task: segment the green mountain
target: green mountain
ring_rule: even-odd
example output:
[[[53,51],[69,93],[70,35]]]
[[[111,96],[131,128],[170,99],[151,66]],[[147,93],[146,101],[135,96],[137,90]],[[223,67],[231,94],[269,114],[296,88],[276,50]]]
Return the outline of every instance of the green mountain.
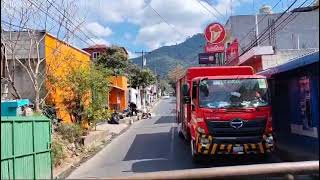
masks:
[[[148,54],[145,55],[147,62],[146,66],[157,74],[163,77],[166,76],[169,70],[175,67],[179,64],[186,67],[192,65],[198,64],[198,53],[203,52],[203,48],[205,41],[203,34],[199,33],[187,39],[183,42],[179,44],[170,46],[164,46],[154,50]],[[132,62],[140,66],[141,68],[142,61],[142,57],[132,58]]]

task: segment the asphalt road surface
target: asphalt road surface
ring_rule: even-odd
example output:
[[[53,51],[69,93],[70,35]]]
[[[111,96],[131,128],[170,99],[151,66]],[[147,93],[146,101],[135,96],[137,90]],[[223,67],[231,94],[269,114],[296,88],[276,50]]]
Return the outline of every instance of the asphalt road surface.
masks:
[[[267,163],[280,162],[280,158],[276,157],[275,155],[266,160],[259,159],[251,157],[239,158],[225,158],[218,160],[213,160],[200,164],[193,164],[191,158],[190,146],[189,143],[183,140],[178,136],[175,123],[175,101],[174,97],[169,99],[163,99],[155,106],[152,119],[141,120],[132,125],[127,131],[115,139],[95,156],[86,162],[70,174],[68,178],[72,179],[87,178],[102,178],[118,176],[124,176],[131,175],[135,173],[151,172],[171,170],[211,167]]]

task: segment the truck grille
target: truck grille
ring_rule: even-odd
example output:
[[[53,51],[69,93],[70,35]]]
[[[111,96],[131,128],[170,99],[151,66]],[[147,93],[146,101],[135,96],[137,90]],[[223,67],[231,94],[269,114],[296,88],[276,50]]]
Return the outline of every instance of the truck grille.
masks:
[[[243,125],[240,129],[236,129],[230,126],[230,121],[212,121],[208,120],[206,121],[209,133],[213,135],[215,137],[242,137],[255,136],[259,136],[261,137],[265,129],[266,123],[266,119],[256,119],[252,120],[243,120]]]

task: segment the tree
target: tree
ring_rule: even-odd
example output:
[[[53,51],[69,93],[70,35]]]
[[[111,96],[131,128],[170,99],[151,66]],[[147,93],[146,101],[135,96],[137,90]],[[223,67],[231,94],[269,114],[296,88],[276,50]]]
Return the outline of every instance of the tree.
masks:
[[[109,49],[108,47],[106,53],[104,53],[98,58],[97,63],[98,64],[106,68],[110,68],[113,72],[113,75],[117,76],[118,75],[124,75],[128,66],[128,57],[124,49],[116,46],[111,46]]]
[[[130,66],[130,71],[131,71],[129,75],[129,82],[131,86],[131,87],[140,89],[140,93],[142,101],[142,105],[144,108],[145,104],[145,99],[144,101],[145,95],[145,89],[146,87],[155,83],[156,79],[155,75],[148,69],[141,69],[137,66]]]
[[[179,65],[169,71],[168,75],[169,83],[174,90],[176,89],[176,82],[182,77],[185,72],[185,68],[183,66]]]
[[[93,123],[96,128],[96,123],[100,121],[107,120],[111,115],[110,111],[106,108],[108,104],[108,94],[110,90],[110,81],[108,81],[108,77],[109,78],[111,74],[111,70],[109,69],[97,66],[94,66],[90,76],[90,84],[92,95],[92,100],[89,106],[86,111],[88,119],[88,121]]]
[[[137,79],[140,73],[141,69],[135,64],[130,62],[127,69],[126,73],[128,74],[128,80],[131,87],[135,88],[139,88],[140,84],[138,83],[138,79]]]
[[[110,114],[106,107],[108,94],[110,86],[110,83],[108,79],[110,76],[110,70],[92,65],[91,68],[81,67],[83,66],[71,70],[65,79],[59,79],[59,87],[66,90],[68,95],[63,97],[63,104],[67,107],[68,111],[74,122],[81,123],[85,121],[96,123],[96,121],[104,120],[108,118]]]
[[[137,67],[136,68],[132,68],[132,71],[130,75],[129,76],[129,81],[131,86],[135,88],[137,88],[142,87],[143,89],[150,85],[154,84],[156,80],[156,78],[154,74],[153,74],[151,70],[147,69],[141,69]]]
[[[172,92],[172,88],[169,83],[169,80],[167,79],[161,79],[157,82],[160,82],[158,83],[159,85],[159,89],[161,89],[161,92],[166,92],[164,91],[168,92]]]
[[[41,29],[43,33],[48,31],[56,35],[57,38],[66,42],[75,36],[75,32],[79,30],[82,22],[76,22],[71,20],[77,11],[76,1],[68,1],[58,0],[53,2],[47,1],[33,1],[19,0],[15,1],[7,0],[3,0],[1,3],[1,41],[5,48],[5,54],[4,59],[5,63],[6,77],[0,77],[14,90],[13,96],[18,99],[23,98],[16,86],[14,74],[17,66],[21,67],[28,77],[34,91],[34,100],[35,110],[39,112],[40,110],[40,104],[43,103],[50,92],[50,89],[46,89],[46,93],[42,95],[41,92],[43,92],[47,78],[44,66],[45,62],[45,58],[41,56],[42,45],[44,44],[45,33],[39,36],[39,29]],[[23,54],[28,54],[25,56],[21,56],[23,50]],[[24,38],[26,33],[28,38]],[[55,49],[59,49],[58,45]]]

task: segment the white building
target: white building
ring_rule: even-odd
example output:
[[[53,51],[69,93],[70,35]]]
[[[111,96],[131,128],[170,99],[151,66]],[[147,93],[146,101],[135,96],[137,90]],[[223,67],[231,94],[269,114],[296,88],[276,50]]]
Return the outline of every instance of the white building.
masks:
[[[129,102],[127,103],[132,102],[136,104],[138,109],[141,109],[142,107],[141,101],[140,90],[138,90],[134,88],[129,87],[128,90],[127,97],[128,101]]]

